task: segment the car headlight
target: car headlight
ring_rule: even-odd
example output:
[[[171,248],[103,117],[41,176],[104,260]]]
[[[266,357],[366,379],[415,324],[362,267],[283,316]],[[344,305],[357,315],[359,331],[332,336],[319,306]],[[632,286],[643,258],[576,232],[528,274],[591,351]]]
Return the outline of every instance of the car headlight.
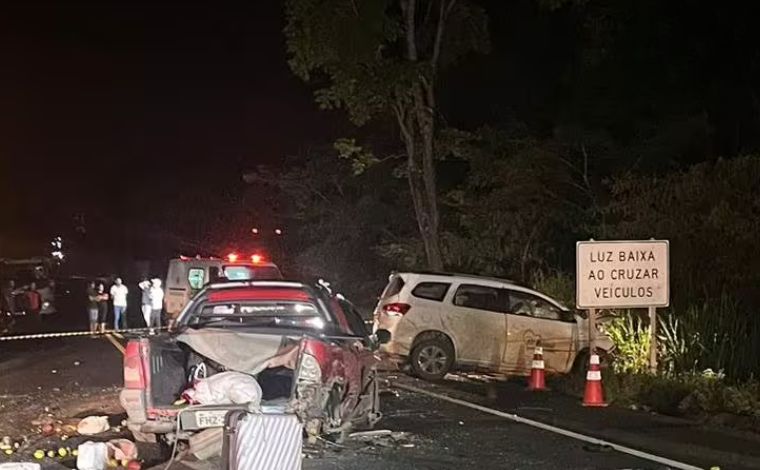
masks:
[[[321,376],[322,372],[319,363],[315,357],[308,354],[303,354],[298,375],[298,380],[316,383],[321,383]]]

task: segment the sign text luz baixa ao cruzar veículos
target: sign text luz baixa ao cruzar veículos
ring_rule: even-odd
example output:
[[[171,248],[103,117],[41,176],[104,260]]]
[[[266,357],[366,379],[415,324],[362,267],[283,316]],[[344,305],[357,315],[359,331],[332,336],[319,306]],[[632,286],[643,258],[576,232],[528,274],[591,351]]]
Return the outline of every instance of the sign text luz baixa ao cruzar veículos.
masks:
[[[647,241],[581,241],[576,244],[576,301],[578,308],[584,309],[595,308],[614,308],[667,307],[669,303],[669,244],[667,240],[651,240]]]

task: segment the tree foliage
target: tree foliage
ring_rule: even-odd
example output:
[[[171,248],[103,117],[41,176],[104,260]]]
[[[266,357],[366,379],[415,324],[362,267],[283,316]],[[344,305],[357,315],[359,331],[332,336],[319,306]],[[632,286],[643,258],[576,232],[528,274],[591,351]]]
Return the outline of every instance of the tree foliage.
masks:
[[[630,174],[619,176],[612,181],[610,199],[605,208],[608,223],[605,229],[607,238],[634,239],[662,238],[671,240],[671,273],[674,292],[687,296],[708,293],[719,296],[725,288],[747,296],[756,291],[760,281],[760,252],[756,249],[757,235],[760,231],[760,157],[748,156],[734,159],[700,163],[684,171],[672,172],[663,176],[653,176]]]
[[[440,69],[447,67],[470,52],[487,50],[488,43],[486,15],[481,8],[467,1],[445,0],[327,0],[289,0],[286,4],[287,25],[285,29],[291,68],[302,79],[322,84],[316,92],[316,100],[323,109],[344,108],[355,124],[362,125],[374,118],[391,119],[396,122],[407,159],[407,177],[412,201],[428,264],[432,269],[441,269],[443,265],[439,241],[439,216],[435,166],[438,111],[436,91]],[[367,166],[367,151],[355,151],[348,154],[362,157],[355,169],[361,170]]]

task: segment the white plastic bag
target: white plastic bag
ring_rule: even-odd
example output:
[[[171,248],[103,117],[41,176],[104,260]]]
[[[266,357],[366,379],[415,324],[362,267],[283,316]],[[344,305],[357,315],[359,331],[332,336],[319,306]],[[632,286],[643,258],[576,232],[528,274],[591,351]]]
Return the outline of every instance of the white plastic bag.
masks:
[[[242,404],[251,403],[255,405],[259,405],[262,397],[262,390],[255,378],[249,375],[237,372],[223,372],[204,379],[199,380],[195,385],[193,389],[187,390],[184,395],[193,402],[203,405]]]
[[[105,432],[109,429],[108,418],[107,416],[88,416],[80,421],[77,426],[77,432],[81,435],[93,435]]]
[[[88,441],[78,446],[77,467],[78,470],[105,470],[108,463],[108,448],[106,443],[102,442],[96,442]]]
[[[41,468],[40,463],[18,462],[11,462],[5,463],[0,464],[0,470],[40,470]]]

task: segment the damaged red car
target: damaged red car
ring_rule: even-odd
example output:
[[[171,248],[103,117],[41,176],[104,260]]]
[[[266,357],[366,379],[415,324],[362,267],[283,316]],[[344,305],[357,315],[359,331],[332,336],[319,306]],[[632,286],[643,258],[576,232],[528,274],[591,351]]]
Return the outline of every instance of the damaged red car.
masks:
[[[378,385],[376,369],[380,361],[376,349],[391,336],[386,330],[370,334],[358,312],[349,301],[320,284],[313,286],[298,282],[259,281],[212,284],[200,291],[179,315],[174,332],[134,338],[128,342],[124,359],[124,386],[119,398],[128,416],[128,426],[138,440],[154,441],[158,435],[170,440],[186,439],[203,429],[223,426],[225,415],[234,408],[259,412],[297,415],[309,435],[344,433],[355,427],[372,427],[380,417]]]

